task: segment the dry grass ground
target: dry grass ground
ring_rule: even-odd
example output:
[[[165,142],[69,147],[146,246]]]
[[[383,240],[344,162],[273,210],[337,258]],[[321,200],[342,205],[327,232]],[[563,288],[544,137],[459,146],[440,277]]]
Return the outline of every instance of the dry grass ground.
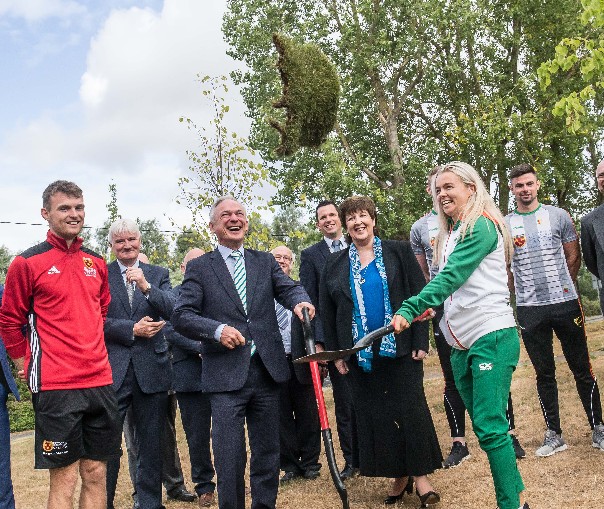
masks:
[[[527,452],[527,457],[520,461],[520,469],[523,476],[532,509],[602,509],[604,505],[604,453],[592,448],[590,430],[575,389],[573,379],[565,362],[558,363],[558,375],[562,424],[569,450],[549,458],[539,459],[534,456],[535,449],[540,446],[543,436],[543,422],[536,394],[533,369],[523,349],[520,365],[514,377],[512,388],[518,435]],[[437,508],[452,509],[496,508],[496,504],[486,456],[479,448],[475,436],[469,431],[468,436],[472,457],[458,468],[438,471],[432,477],[433,486],[441,493],[442,501]],[[33,470],[33,437],[22,437],[12,441],[12,469],[17,507],[21,509],[41,509],[45,507],[48,478],[48,472]],[[277,505],[280,509],[340,509],[342,505],[334,489],[323,456],[322,461],[324,466],[320,477],[314,481],[295,481],[280,490]],[[425,388],[444,455],[448,452],[450,442],[442,398],[442,382],[438,360],[434,354],[426,362]],[[389,484],[387,479],[358,477],[347,483],[351,509],[367,509],[381,506]],[[588,333],[594,373],[604,378],[604,322],[588,323]],[[131,488],[124,456],[121,470],[116,505],[117,509],[131,509]],[[179,435],[179,446],[185,475],[189,475],[187,446],[181,429]],[[167,501],[166,509],[192,509],[196,505]],[[419,507],[418,498],[406,497],[397,507]],[[330,421],[335,428],[331,392],[328,388],[325,392],[330,415]],[[556,355],[561,356],[560,345],[556,346]]]

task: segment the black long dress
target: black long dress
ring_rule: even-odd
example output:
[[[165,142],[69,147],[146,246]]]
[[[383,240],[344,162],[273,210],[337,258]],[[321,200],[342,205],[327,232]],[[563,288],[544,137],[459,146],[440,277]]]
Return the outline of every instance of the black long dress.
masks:
[[[423,388],[423,363],[412,359],[410,354],[397,358],[388,358],[380,357],[374,352],[372,373],[365,373],[358,366],[355,358],[349,361],[349,383],[354,400],[358,431],[361,474],[365,476],[395,478],[409,475],[416,476],[428,474],[441,467],[443,460],[438,440]]]
[[[356,355],[350,359],[349,381],[354,400],[359,441],[361,475],[395,478],[410,475],[417,476],[431,473],[442,466],[442,457],[437,437],[423,388],[423,362],[413,360],[410,354],[393,358],[379,356],[380,342],[376,341],[373,346],[372,372],[366,373],[358,366]],[[384,310],[382,282],[374,261],[361,270],[363,281],[362,289],[369,332],[382,326],[384,322]]]

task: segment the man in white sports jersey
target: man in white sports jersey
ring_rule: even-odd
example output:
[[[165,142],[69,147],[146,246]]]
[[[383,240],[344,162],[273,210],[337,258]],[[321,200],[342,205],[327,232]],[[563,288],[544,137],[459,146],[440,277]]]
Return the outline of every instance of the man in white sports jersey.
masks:
[[[513,167],[510,173],[510,188],[516,199],[517,208],[506,217],[514,243],[514,254],[512,263],[513,281],[511,285],[515,287],[518,320],[526,349],[536,372],[537,390],[547,429],[542,446],[535,453],[542,458],[567,449],[561,430],[553,348],[553,331],[559,339],[568,365],[574,376],[578,393],[592,430],[592,446],[604,451],[604,429],[599,389],[591,368],[582,312],[575,287],[575,282],[581,261],[578,237],[571,218],[565,210],[549,205],[540,204],[537,197],[540,184],[534,169],[526,163]]]

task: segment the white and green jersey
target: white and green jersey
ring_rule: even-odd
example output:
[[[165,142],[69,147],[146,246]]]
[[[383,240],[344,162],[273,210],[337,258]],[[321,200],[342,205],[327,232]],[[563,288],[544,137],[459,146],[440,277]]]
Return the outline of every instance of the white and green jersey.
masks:
[[[439,265],[440,271],[422,290],[419,294],[406,300],[396,314],[402,315],[409,323],[427,309],[436,307],[444,302],[444,316],[440,323],[440,328],[449,344],[458,349],[469,349],[475,341],[490,332],[516,326],[512,309],[510,305],[510,296],[507,284],[506,266],[503,239],[495,223],[489,217],[481,216],[476,222],[473,228],[462,240],[460,234],[460,222],[456,223],[451,230],[443,248]]]
[[[540,204],[536,210],[528,213],[521,213],[516,210],[505,217],[514,243],[514,253],[512,265],[516,295],[517,306],[535,306],[552,304],[578,299],[577,294],[569,272],[563,248],[563,244],[577,240],[577,234],[572,220],[565,210],[549,205]]]
[[[433,210],[416,221],[412,226],[410,233],[410,241],[414,254],[419,255],[424,255],[428,266],[431,280],[438,272],[438,266],[432,265],[433,257],[433,250],[435,241],[440,229],[438,218],[438,214]]]

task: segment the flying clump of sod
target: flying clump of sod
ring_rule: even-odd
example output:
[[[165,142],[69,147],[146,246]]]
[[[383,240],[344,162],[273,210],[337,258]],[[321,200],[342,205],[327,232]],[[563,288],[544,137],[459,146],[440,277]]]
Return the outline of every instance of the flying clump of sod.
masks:
[[[284,124],[273,118],[269,119],[269,124],[281,134],[281,143],[275,151],[278,156],[291,156],[301,147],[319,147],[333,129],[336,122],[340,90],[339,78],[334,65],[316,44],[300,44],[281,34],[273,34],[273,41],[279,56],[277,63],[283,85],[283,95],[272,104],[276,108],[286,108],[286,120]]]

